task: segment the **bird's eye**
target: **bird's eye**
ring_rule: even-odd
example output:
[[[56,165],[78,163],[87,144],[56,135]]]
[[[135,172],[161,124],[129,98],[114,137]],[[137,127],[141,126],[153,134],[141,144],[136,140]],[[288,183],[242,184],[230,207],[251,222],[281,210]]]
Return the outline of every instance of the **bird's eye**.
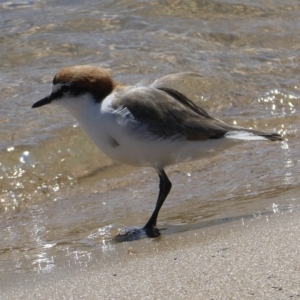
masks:
[[[65,94],[69,92],[70,88],[70,86],[68,85],[62,85],[60,89],[63,94]]]

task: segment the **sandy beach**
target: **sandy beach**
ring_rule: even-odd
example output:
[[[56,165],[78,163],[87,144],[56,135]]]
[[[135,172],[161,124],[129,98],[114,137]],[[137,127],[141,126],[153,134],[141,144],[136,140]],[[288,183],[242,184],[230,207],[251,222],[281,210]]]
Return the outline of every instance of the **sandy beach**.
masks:
[[[214,226],[204,229],[172,234],[156,239],[147,239],[119,244],[116,252],[108,257],[106,261],[101,260],[91,266],[79,266],[57,269],[49,273],[21,274],[12,274],[2,278],[0,283],[1,299],[294,299],[300,298],[300,257],[299,212],[286,212],[270,215],[238,220],[222,225]]]

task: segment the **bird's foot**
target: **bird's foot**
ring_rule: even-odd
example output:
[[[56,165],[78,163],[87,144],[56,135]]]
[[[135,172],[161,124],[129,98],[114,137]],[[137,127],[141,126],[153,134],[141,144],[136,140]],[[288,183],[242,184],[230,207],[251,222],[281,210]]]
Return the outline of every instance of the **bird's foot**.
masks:
[[[142,228],[127,228],[118,234],[114,239],[117,242],[125,242],[137,240],[145,238],[154,238],[160,236],[160,230],[153,226],[145,226]]]
[[[146,236],[150,238],[154,238],[159,236],[161,235],[160,230],[156,227],[152,225],[148,225],[148,224],[141,229],[142,230],[145,232]]]

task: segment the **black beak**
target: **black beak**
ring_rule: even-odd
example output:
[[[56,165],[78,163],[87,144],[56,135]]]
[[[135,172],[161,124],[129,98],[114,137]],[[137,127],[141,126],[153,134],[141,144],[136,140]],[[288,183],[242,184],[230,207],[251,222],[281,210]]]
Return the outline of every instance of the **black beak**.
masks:
[[[43,106],[47,104],[49,104],[56,98],[57,98],[55,94],[53,93],[50,94],[50,95],[38,101],[32,105],[32,108],[35,108]]]

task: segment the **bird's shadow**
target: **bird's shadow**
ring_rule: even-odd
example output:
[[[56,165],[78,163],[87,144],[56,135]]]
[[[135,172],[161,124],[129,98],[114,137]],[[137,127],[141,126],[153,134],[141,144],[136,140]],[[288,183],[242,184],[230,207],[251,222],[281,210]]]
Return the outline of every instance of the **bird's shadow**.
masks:
[[[197,230],[214,226],[221,225],[233,222],[233,221],[250,219],[256,216],[253,214],[244,214],[246,215],[241,215],[229,218],[216,219],[207,221],[202,221],[195,223],[180,225],[164,225],[163,228],[153,228],[149,229],[141,228],[126,228],[116,236],[113,238],[113,242],[117,243],[128,242],[134,241],[147,238],[157,238],[163,235],[168,235],[176,233],[184,232],[188,231]],[[270,211],[265,211],[267,212],[260,213],[259,217],[260,216],[269,215],[274,213]]]

